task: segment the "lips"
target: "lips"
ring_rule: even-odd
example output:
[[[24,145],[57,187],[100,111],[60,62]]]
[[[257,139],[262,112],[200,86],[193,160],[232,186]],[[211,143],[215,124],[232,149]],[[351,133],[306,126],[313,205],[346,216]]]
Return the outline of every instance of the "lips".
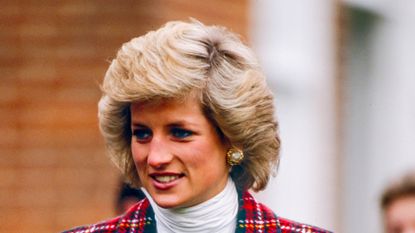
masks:
[[[168,183],[172,181],[176,180],[180,178],[180,175],[152,175],[151,177],[157,181],[161,183]]]
[[[175,186],[184,175],[185,174],[175,173],[154,173],[150,174],[150,178],[151,177],[153,181],[153,185],[158,189],[163,189],[163,190],[171,188]]]

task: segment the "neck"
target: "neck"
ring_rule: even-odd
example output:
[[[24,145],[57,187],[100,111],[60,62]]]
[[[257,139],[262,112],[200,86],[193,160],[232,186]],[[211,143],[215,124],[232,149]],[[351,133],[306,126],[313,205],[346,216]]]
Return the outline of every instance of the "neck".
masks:
[[[182,233],[191,232],[198,232],[202,233],[207,232],[234,232],[236,225],[236,217],[238,209],[238,196],[235,185],[231,178],[229,178],[225,188],[218,194],[212,198],[206,201],[191,207],[183,208],[176,208],[166,209],[158,206],[147,192],[143,189],[151,204],[154,210],[158,232],[184,232]]]

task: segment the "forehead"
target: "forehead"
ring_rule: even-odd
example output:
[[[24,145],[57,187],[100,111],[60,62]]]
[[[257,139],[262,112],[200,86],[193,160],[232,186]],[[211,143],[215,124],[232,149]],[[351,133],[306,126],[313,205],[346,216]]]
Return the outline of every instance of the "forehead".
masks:
[[[171,98],[157,98],[157,97],[152,99],[140,101],[135,101],[131,102],[131,106],[139,106],[150,107],[154,107],[178,104],[186,104],[188,103],[200,105],[201,104],[197,97],[194,95],[190,95],[190,94],[185,97]]]
[[[202,110],[203,91],[198,89],[194,89],[190,91],[183,91],[183,93],[179,92],[169,97],[161,95],[157,95],[149,96],[148,99],[136,101],[132,101],[129,108],[138,108],[136,107],[145,108],[155,108],[160,106],[177,105],[189,104],[197,106]]]
[[[204,115],[202,109],[201,104],[195,97],[190,97],[185,99],[166,99],[150,101],[135,102],[131,103],[130,108],[133,120],[136,117],[140,118],[147,114],[151,115],[155,115],[158,117],[164,117],[172,115],[180,116],[191,115]]]
[[[385,215],[386,219],[386,223],[390,225],[391,226],[398,224],[399,225],[410,225],[414,227],[415,230],[415,196],[406,196],[397,199],[391,203],[389,207],[386,210]]]

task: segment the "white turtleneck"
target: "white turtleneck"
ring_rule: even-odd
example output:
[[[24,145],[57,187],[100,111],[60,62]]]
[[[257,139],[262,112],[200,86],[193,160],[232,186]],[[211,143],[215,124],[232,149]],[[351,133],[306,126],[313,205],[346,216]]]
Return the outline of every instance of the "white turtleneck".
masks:
[[[192,233],[196,232],[201,233],[234,233],[236,226],[236,220],[238,209],[238,196],[235,185],[231,178],[229,178],[224,190],[212,198],[204,202],[194,206],[185,208],[172,208],[168,209],[158,206],[144,188],[142,188],[150,202],[155,214],[156,224],[158,233]]]

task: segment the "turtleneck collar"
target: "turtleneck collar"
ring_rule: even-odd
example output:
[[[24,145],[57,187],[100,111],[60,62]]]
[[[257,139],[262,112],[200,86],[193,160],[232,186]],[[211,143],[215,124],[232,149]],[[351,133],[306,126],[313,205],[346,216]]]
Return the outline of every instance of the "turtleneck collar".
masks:
[[[238,210],[238,194],[234,183],[230,177],[224,189],[224,190],[212,198],[204,202],[194,206],[185,208],[176,208],[166,209],[158,206],[145,189],[142,188],[150,202],[155,214],[157,228],[159,233],[175,233],[179,232],[186,233],[200,232],[201,233],[209,233],[213,232],[220,233],[230,233],[235,231],[236,223],[236,218]]]

